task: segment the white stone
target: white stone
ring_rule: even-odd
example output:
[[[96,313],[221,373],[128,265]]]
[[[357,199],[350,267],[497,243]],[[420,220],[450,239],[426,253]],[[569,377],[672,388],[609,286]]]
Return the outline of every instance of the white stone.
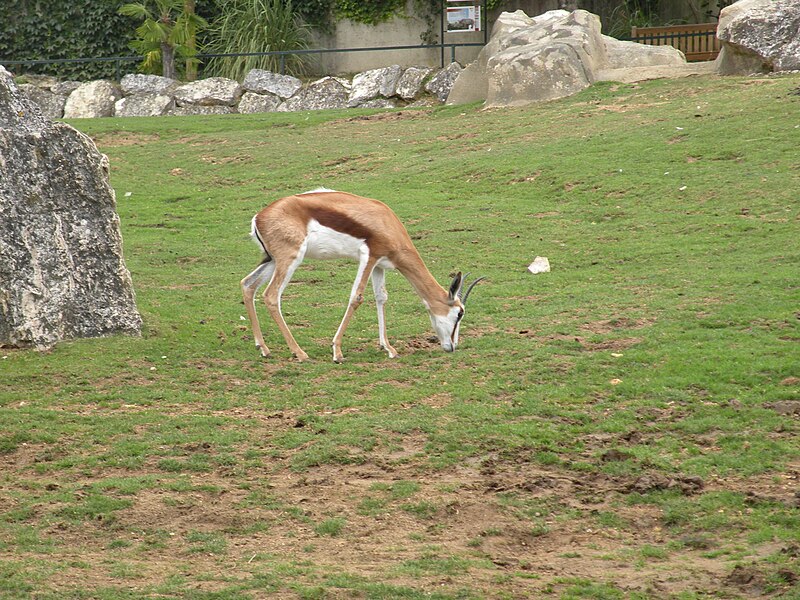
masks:
[[[349,93],[339,78],[325,77],[312,83],[305,89],[283,103],[277,110],[281,112],[301,111],[306,110],[336,109],[347,108]]]
[[[82,84],[69,95],[66,101],[64,109],[64,118],[86,118],[109,117],[113,114],[115,102],[123,96],[118,84],[105,80],[98,80]]]
[[[436,73],[425,85],[425,90],[437,97],[442,102],[446,101],[454,84],[463,70],[460,64],[456,62],[452,62],[447,66]]]
[[[167,113],[168,115],[175,116],[217,115],[232,114],[236,112],[235,108],[230,106],[216,105],[202,105],[197,104],[193,105],[176,106]]]
[[[156,75],[138,74],[126,74],[122,79],[120,83],[123,92],[127,95],[139,94],[162,95],[168,95],[176,89],[181,84],[176,80]]]
[[[277,74],[270,71],[259,69],[252,69],[247,74],[242,85],[245,91],[253,92],[259,94],[271,94],[279,97],[283,99],[288,99],[297,93],[302,88],[302,81],[292,76]]]
[[[406,100],[412,100],[417,98],[421,94],[425,79],[433,70],[428,67],[419,67],[413,66],[406,69],[400,78],[397,84],[396,95]]]
[[[250,92],[245,92],[242,97],[238,105],[238,112],[244,114],[271,112],[276,111],[281,102],[280,98],[272,94],[265,94]]]
[[[533,274],[538,274],[550,272],[550,264],[548,259],[544,257],[537,256],[534,260],[528,267],[528,271]]]
[[[233,80],[220,77],[212,77],[180,86],[173,92],[178,106],[198,105],[203,106],[233,106],[237,104],[243,92],[241,85]]]
[[[403,72],[402,68],[398,65],[394,65],[384,68],[370,70],[358,74],[353,78],[352,85],[347,104],[350,107],[356,107],[367,101],[372,100],[381,96],[388,98],[395,95],[398,82]]]
[[[519,10],[513,13],[502,13],[495,24],[490,41],[482,50],[477,59],[462,72],[452,87],[447,103],[454,104],[484,100],[487,106],[517,106],[571,95],[606,77],[601,75],[623,67],[627,69],[660,68],[667,66],[679,67],[686,64],[684,54],[670,47],[658,47],[619,41],[601,34],[599,17],[584,10],[570,12],[554,10],[532,19]]]
[[[157,95],[147,94],[135,94],[124,97],[115,103],[115,116],[122,117],[136,117],[159,116],[167,114],[174,106],[174,101],[171,96],[161,94]]]

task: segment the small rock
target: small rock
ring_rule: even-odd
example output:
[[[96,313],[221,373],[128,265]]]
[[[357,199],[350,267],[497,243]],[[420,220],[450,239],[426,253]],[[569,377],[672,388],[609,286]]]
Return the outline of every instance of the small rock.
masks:
[[[541,257],[537,256],[534,260],[528,267],[528,271],[533,274],[537,274],[550,272],[550,265],[549,260],[545,257]]]

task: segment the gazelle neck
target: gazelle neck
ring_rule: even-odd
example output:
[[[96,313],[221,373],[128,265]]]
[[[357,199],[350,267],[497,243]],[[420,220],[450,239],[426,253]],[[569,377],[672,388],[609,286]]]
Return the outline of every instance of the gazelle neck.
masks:
[[[404,252],[401,260],[393,261],[397,270],[408,280],[417,294],[428,308],[437,312],[446,311],[448,295],[447,291],[438,283],[428,269],[418,252],[414,249]]]

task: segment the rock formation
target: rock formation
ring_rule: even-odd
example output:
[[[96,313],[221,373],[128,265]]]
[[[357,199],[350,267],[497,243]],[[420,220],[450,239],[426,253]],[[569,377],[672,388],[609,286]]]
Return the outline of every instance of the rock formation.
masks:
[[[800,2],[796,0],[740,0],[721,11],[718,25],[717,36],[722,41],[722,48],[717,61],[717,71],[724,75],[747,75],[755,73],[796,70],[800,69]]]
[[[51,118],[73,118],[107,116],[124,116],[197,115],[299,111],[356,107],[375,108],[434,105],[444,101],[462,68],[457,62],[442,69],[414,66],[406,68],[394,65],[357,74],[352,80],[340,77],[328,77],[305,83],[296,78],[259,69],[249,70],[242,84],[230,79],[215,77],[182,85],[177,81],[154,75],[125,75],[119,85],[106,81],[81,84],[74,82],[58,82],[54,77],[24,76],[30,83],[22,84],[19,88]]]
[[[108,161],[98,151],[91,139],[65,124],[50,122],[33,103],[22,95],[6,70],[0,66],[0,345],[47,349],[61,339],[100,336],[120,332],[132,334],[140,333],[141,319],[136,309],[131,279],[122,257],[122,245],[114,193],[108,182]]]
[[[569,11],[557,10],[532,18],[519,10],[513,13],[502,13],[494,26],[491,39],[481,52],[477,60],[471,64],[459,75],[447,99],[447,103],[460,103],[484,100],[487,106],[512,106],[559,98],[573,94],[602,79],[602,73],[625,67],[651,67],[663,65],[685,65],[685,58],[681,52],[670,47],[661,47],[622,42],[601,34],[599,17],[583,10]]]

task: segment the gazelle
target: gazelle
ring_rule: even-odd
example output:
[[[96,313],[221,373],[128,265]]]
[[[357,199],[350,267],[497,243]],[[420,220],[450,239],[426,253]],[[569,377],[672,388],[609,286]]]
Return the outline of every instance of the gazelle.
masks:
[[[377,306],[380,345],[392,359],[398,354],[389,343],[386,331],[384,309],[388,296],[385,287],[385,269],[396,269],[407,278],[427,309],[434,329],[443,349],[452,353],[458,344],[460,325],[469,293],[482,278],[475,280],[463,294],[465,279],[459,271],[447,291],[438,284],[425,265],[404,226],[390,208],[379,201],[322,188],[313,191],[281,198],[253,216],[251,235],[264,251],[264,257],[260,265],[240,282],[256,346],[265,358],[271,354],[264,342],[255,307],[255,294],[262,285],[267,284],[263,297],[269,313],[278,326],[291,351],[299,361],[309,358],[296,342],[282,315],[281,296],[296,270],[305,258],[331,259],[338,258],[352,258],[358,261],[358,269],[344,317],[333,339],[333,360],[340,363],[343,359],[341,346],[344,333],[354,312],[362,302],[367,280],[371,278]]]

